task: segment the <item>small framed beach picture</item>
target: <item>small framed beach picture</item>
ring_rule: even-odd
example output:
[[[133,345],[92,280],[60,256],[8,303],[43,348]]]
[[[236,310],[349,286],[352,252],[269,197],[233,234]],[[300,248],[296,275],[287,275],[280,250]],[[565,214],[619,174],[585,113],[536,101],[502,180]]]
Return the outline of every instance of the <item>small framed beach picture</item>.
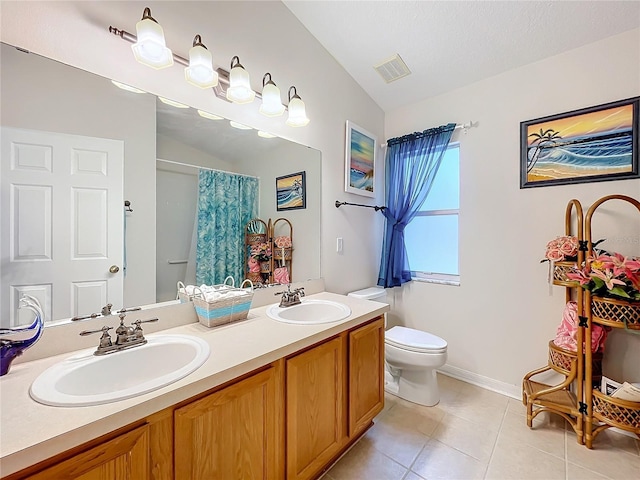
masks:
[[[346,125],[345,179],[345,192],[371,197],[374,197],[374,183],[375,165],[377,145],[377,138],[373,135],[362,128],[347,120]]]
[[[640,178],[638,159],[639,115],[640,96],[628,99],[536,119],[520,123],[521,163],[520,188]]]
[[[276,178],[276,193],[277,211],[300,209],[306,209],[306,194],[305,171],[296,173]]]

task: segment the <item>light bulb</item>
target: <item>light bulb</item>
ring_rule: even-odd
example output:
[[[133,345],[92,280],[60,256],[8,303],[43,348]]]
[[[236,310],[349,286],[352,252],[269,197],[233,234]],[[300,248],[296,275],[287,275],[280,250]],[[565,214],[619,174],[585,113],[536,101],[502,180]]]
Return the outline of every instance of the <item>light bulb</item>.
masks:
[[[196,35],[193,42],[193,46],[189,52],[189,66],[185,68],[185,77],[187,81],[195,86],[202,88],[211,88],[218,85],[218,73],[214,71],[213,67],[212,56],[204,44],[202,44],[200,35]]]
[[[151,16],[151,12],[149,8],[145,8],[142,19],[136,24],[137,42],[132,45],[132,50],[137,61],[152,68],[159,69],[165,68],[173,65],[173,55],[170,49],[166,47],[164,35],[162,27]]]
[[[251,88],[249,74],[239,62],[239,58],[235,55],[231,62],[231,69],[229,75],[229,86],[226,92],[226,98],[233,103],[239,104],[252,103],[255,97],[255,93]],[[236,62],[234,66],[234,61]]]

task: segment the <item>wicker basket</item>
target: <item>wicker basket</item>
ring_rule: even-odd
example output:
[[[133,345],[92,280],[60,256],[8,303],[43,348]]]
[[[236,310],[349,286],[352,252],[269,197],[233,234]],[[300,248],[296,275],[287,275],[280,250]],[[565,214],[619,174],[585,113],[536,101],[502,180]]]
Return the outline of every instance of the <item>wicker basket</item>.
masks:
[[[569,287],[573,287],[578,286],[578,281],[571,280],[567,277],[567,273],[572,273],[577,266],[576,262],[568,261],[559,261],[554,263],[552,280],[554,285]]]
[[[637,434],[640,434],[640,402],[635,402],[613,398],[604,394],[597,390],[593,390],[593,409],[594,417],[609,424],[628,431],[632,431]]]
[[[239,288],[230,288],[225,291],[236,294],[219,300],[212,301],[208,301],[198,296],[193,297],[193,303],[200,323],[209,328],[234,322],[246,319],[252,302],[253,294],[253,285],[249,280],[245,280],[242,285],[248,282],[252,285],[249,289]]]
[[[276,260],[291,260],[292,256],[292,248],[274,248],[273,254],[273,258]]]
[[[593,319],[602,324],[616,328],[627,328],[633,330],[640,330],[640,302],[632,302],[610,298],[595,296],[591,296],[591,314]]]
[[[267,243],[267,234],[261,233],[247,233],[245,242],[250,245],[253,244]]]
[[[565,375],[570,375],[573,364],[577,359],[577,352],[565,349],[558,346],[551,340],[549,343],[549,354],[548,365],[556,371]],[[602,375],[602,360],[603,356],[602,352],[594,352],[592,358],[592,379],[595,381],[601,379]]]
[[[193,294],[189,295],[186,290],[187,290],[183,282],[179,281],[177,283],[177,294],[176,299],[180,300],[181,303],[185,303],[193,301],[193,298],[197,296],[201,296],[202,293],[199,288],[200,287],[196,287]],[[227,276],[222,284],[214,285],[213,288],[217,289],[234,288],[235,284],[234,280],[232,276]]]

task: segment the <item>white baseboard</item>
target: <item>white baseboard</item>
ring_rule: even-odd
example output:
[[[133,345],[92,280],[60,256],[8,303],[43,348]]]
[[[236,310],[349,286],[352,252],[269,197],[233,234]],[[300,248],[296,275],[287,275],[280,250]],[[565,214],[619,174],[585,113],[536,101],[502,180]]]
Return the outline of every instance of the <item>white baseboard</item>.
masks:
[[[522,387],[519,385],[513,385],[484,376],[456,367],[447,364],[437,370],[438,372],[457,379],[501,394],[518,400],[522,400]]]

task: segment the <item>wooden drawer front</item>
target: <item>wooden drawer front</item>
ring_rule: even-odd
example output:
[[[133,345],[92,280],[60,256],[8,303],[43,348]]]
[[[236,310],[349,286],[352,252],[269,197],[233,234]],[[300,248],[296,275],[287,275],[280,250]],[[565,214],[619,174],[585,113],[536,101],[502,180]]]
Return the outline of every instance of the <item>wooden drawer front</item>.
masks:
[[[281,464],[278,459],[283,451],[279,436],[281,417],[278,412],[281,397],[277,391],[278,385],[275,367],[266,370],[176,410],[174,415],[175,427],[175,472],[177,480],[189,479],[194,480],[215,479],[226,480],[273,479],[282,477]]]
[[[145,480],[151,478],[149,464],[149,427],[145,425],[97,446],[87,451],[74,456],[27,478],[35,480],[53,479],[58,480],[72,479],[77,480]]]
[[[346,441],[345,400],[346,375],[345,346],[343,337],[338,337],[287,360],[286,373],[287,396],[286,401],[287,429],[287,479],[302,479],[313,478],[340,449]]]
[[[349,333],[349,435],[352,436],[367,427],[378,413],[383,410],[384,402],[384,320],[381,318]]]

